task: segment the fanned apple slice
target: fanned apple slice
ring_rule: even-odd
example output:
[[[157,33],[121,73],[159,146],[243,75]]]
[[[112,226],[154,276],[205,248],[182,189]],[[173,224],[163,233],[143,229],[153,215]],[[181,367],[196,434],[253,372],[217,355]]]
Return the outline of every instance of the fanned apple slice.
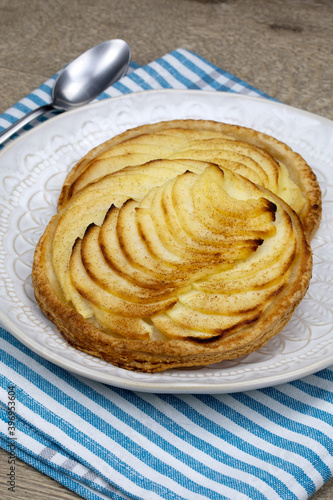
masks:
[[[270,186],[271,182],[268,172],[261,167],[260,163],[251,157],[236,151],[222,149],[218,147],[214,149],[213,145],[204,147],[202,149],[198,148],[196,144],[190,144],[188,149],[174,153],[170,158],[173,159],[194,159],[208,162],[217,163],[223,167],[228,168],[238,174],[242,175],[252,181],[267,188]]]
[[[277,279],[273,284],[272,282],[266,287],[258,289],[248,288],[247,283],[243,284],[243,290],[230,293],[207,293],[194,290],[178,295],[179,302],[191,309],[202,313],[227,315],[229,316],[242,314],[249,311],[261,310],[263,304],[271,297],[281,292],[288,280],[290,274],[287,270],[283,279]]]
[[[198,251],[201,255],[204,251],[208,259],[211,254],[216,254],[217,250],[216,246],[208,245],[203,249],[202,245],[197,244],[184,229],[180,223],[178,216],[174,209],[172,202],[172,193],[173,185],[176,181],[176,177],[163,186],[163,188],[154,191],[154,196],[150,204],[147,208],[149,214],[152,218],[155,229],[162,243],[170,251],[183,258],[189,252],[194,253]]]
[[[174,294],[175,287],[171,285],[169,290],[165,288],[152,292],[151,289],[136,285],[124,277],[108,264],[99,245],[99,240],[100,226],[90,225],[87,229],[81,243],[81,259],[84,267],[91,279],[96,282],[99,286],[107,291],[112,293],[120,298],[134,302],[154,302],[158,300],[169,298]]]
[[[251,165],[255,170],[265,184],[264,185],[265,187],[269,185],[276,188],[278,185],[278,180],[279,166],[275,159],[267,152],[263,149],[242,141],[229,139],[212,138],[214,139],[196,140],[190,142],[188,151],[195,150],[199,150],[208,152],[217,153],[226,159],[242,163],[248,158],[252,160]]]
[[[108,211],[101,227],[99,237],[99,242],[103,255],[109,266],[113,269],[120,275],[134,284],[146,288],[157,289],[166,288],[165,283],[159,278],[147,274],[133,267],[124,255],[117,236],[117,224],[119,209],[113,206]]]
[[[232,316],[216,314],[205,314],[187,307],[182,304],[177,303],[174,307],[165,313],[162,312],[153,316],[152,320],[155,326],[159,328],[163,333],[171,338],[175,339],[191,337],[195,339],[199,338],[215,340],[218,337],[229,335],[241,328],[255,322],[259,318],[261,313],[258,309]]]
[[[211,331],[196,329],[198,328],[187,328],[178,324],[172,319],[164,313],[161,313],[157,315],[152,317],[152,321],[156,328],[164,334],[166,338],[173,340],[193,340],[207,342],[213,342],[221,338],[222,334],[221,332],[216,333],[212,333]]]
[[[162,125],[155,130],[154,129],[154,133],[160,137],[165,137],[169,142],[176,138],[177,142],[177,150],[179,149],[181,144],[187,144],[198,139],[198,128],[186,128],[183,126],[184,122],[177,120],[173,122],[163,122],[159,125]],[[224,138],[228,139],[228,135],[220,130],[210,128],[206,129],[202,127],[200,130],[200,139]]]
[[[179,161],[175,161],[159,159],[155,159],[139,165],[132,166],[128,166],[124,167],[121,171],[117,172],[117,176],[120,175],[135,175],[135,176],[144,174],[149,176],[155,180],[157,186],[162,184],[168,180],[179,174],[183,173],[185,167],[183,163]]]
[[[224,250],[215,247],[214,251],[207,252],[206,246],[200,249],[191,250],[177,243],[169,233],[170,238],[169,242],[164,243],[164,239],[160,234],[154,223],[151,212],[144,208],[139,207],[136,211],[136,219],[139,233],[151,258],[159,261],[164,264],[166,273],[165,278],[175,280],[176,274],[171,270],[175,271],[178,267],[177,277],[181,268],[183,277],[189,276],[194,270],[198,262],[201,269],[203,264],[210,266],[214,264],[214,272],[217,268],[216,265],[220,265],[220,263],[224,263],[226,256]]]
[[[168,281],[175,279],[179,276],[181,279],[186,276],[183,271],[177,268],[177,263],[182,265],[182,261],[174,262],[170,261],[164,261],[155,258],[150,253],[143,234],[138,228],[136,215],[139,204],[133,200],[128,200],[121,208],[119,212],[117,224],[117,235],[120,245],[125,256],[132,266],[139,269],[144,272]]]
[[[275,204],[263,197],[262,192],[255,184],[251,184],[241,176],[236,175],[228,169],[214,168],[207,174],[203,175],[200,183],[197,187],[202,189],[202,193],[219,213],[232,217],[241,218],[242,216],[251,223],[251,219],[256,219],[264,213],[269,212],[269,217],[276,209]],[[227,192],[228,198],[225,199],[221,197],[221,191],[224,196]]]
[[[151,155],[136,153],[129,158],[126,156],[116,156],[111,159],[113,160],[105,159],[99,159],[90,163],[79,177],[75,181],[71,186],[69,193],[70,198],[82,189],[104,177],[113,173],[118,172],[130,165],[136,165],[143,164],[152,159]]]
[[[193,253],[197,251],[203,254],[207,254],[207,259],[211,253],[213,255],[224,251],[227,261],[227,254],[230,247],[227,240],[221,238],[214,242],[203,238],[199,241],[195,240],[192,235],[184,226],[184,221],[181,220],[177,211],[177,199],[175,204],[173,193],[175,184],[179,179],[178,177],[165,184],[160,194],[160,199],[158,199],[158,194],[156,191],[156,203],[154,203],[154,209],[151,213],[154,218],[154,222],[157,228],[161,223],[164,223],[163,218],[165,219],[165,223],[176,242],[183,246],[186,252]],[[234,244],[232,250],[235,248],[239,249],[246,243],[246,239],[243,234],[237,235],[234,229]],[[196,181],[191,172],[186,172],[185,175],[187,180]],[[221,227],[221,231],[230,229]],[[191,196],[188,192],[186,196]],[[181,203],[181,198],[178,202]],[[218,243],[218,249],[216,243]],[[180,198],[182,197],[180,193]]]
[[[195,276],[199,277],[205,275],[208,266],[203,263],[203,254],[199,260],[196,255],[192,256],[189,252],[184,258],[177,263],[167,262],[154,258],[150,253],[145,241],[142,237],[142,233],[138,232],[138,227],[136,221],[136,213],[137,203],[132,200],[128,200],[122,207],[119,212],[117,223],[117,235],[121,249],[130,265],[144,273],[160,278],[165,284],[176,283],[178,287],[186,284],[189,278]],[[209,263],[209,268],[214,270],[214,265],[218,265],[221,261],[221,254],[214,257],[210,256]],[[206,270],[202,272],[204,266]],[[204,259],[207,264],[207,258]]]
[[[207,276],[205,280],[198,280],[192,286],[197,290],[212,293],[235,293],[245,289],[259,289],[273,285],[275,281],[280,279],[281,275],[287,275],[288,271],[295,260],[297,253],[297,242],[290,235],[287,244],[283,244],[283,239],[274,242],[274,236],[271,240],[266,240],[263,248],[259,247],[257,251],[246,261],[237,263],[222,273],[216,273],[215,275]],[[268,255],[271,249],[271,256]]]
[[[92,309],[94,314],[94,318],[97,320],[97,324],[102,328],[104,332],[114,337],[120,337],[132,339],[149,340],[153,332],[153,327],[145,321],[139,318],[134,317],[134,318],[125,317],[100,308],[92,305]]]
[[[53,266],[56,274],[67,301],[74,295],[70,292],[72,285],[67,272],[68,264],[74,242],[78,238],[82,238],[85,231],[88,226],[93,223],[99,225],[102,223],[106,212],[110,204],[110,187],[116,188],[116,193],[113,198],[120,204],[127,199],[127,195],[123,194],[117,194],[122,190],[126,192],[128,185],[128,180],[124,177],[125,181],[119,182],[113,180],[110,183],[108,178],[103,181],[104,188],[101,188],[95,193],[88,188],[82,194],[79,198],[73,198],[66,211],[60,214],[57,225],[54,232],[54,237],[52,253]],[[140,183],[138,182],[136,192],[140,192]]]
[[[261,169],[259,169],[258,164],[251,158],[240,154],[240,153],[217,150],[195,149],[193,146],[189,149],[178,151],[167,158],[175,160],[186,159],[198,160],[212,163],[220,165],[223,168],[227,168],[240,175],[242,175],[253,182],[260,185],[264,185],[264,187],[268,187],[269,181],[268,177],[265,174],[263,177]]]
[[[112,201],[114,205],[119,206],[128,198],[131,197],[141,200],[148,190],[156,185],[156,179],[152,176],[150,171],[145,172],[145,168],[141,170],[136,170],[135,174],[124,175],[120,172],[115,172],[103,177],[99,180],[86,186],[81,196],[85,196],[89,204],[93,203],[94,195],[97,197],[106,193],[112,193]],[[163,183],[163,175],[160,182]],[[75,194],[79,195],[81,191]],[[127,194],[131,192],[131,196]]]
[[[146,234],[154,235],[168,251],[183,259],[190,265],[191,260],[200,260],[200,262],[213,263],[217,256],[220,255],[220,262],[224,262],[214,269],[216,271],[225,269],[230,265],[225,262],[226,253],[222,254],[226,249],[214,246],[203,245],[197,245],[181,227],[182,226],[176,224],[177,218],[172,222],[168,219],[168,215],[166,205],[163,210],[163,206],[162,200],[166,190],[171,187],[169,182],[161,189],[155,189],[141,202],[140,207],[137,211],[137,219],[142,231]],[[157,255],[162,255],[152,242],[151,253]],[[223,247],[229,247],[226,242]],[[235,243],[231,246],[236,247]]]
[[[206,226],[209,230],[217,233],[221,231],[220,227],[224,227],[224,234],[233,234],[235,231],[234,227],[236,223],[239,231],[251,238],[251,233],[253,239],[271,235],[275,233],[275,227],[272,223],[275,219],[276,205],[271,202],[267,199],[262,197],[244,201],[235,199],[229,197],[224,188],[224,178],[228,171],[222,171],[219,169],[214,169],[210,175],[205,175],[192,186],[193,202],[193,209],[201,223]]]
[[[171,154],[178,147],[182,147],[185,140],[174,138],[168,143],[163,136],[146,134],[142,134],[117,145],[112,149],[101,154],[98,160],[89,162],[81,174],[72,185],[69,195],[72,196],[82,188],[109,174],[119,171],[126,167],[131,166],[142,165],[149,161],[165,157]]]
[[[97,285],[89,276],[82,263],[81,256],[81,240],[78,239],[74,245],[69,264],[69,272],[73,285],[80,294],[92,304],[104,310],[127,317],[133,318],[148,317],[162,310],[165,310],[174,305],[177,299],[173,298],[165,300],[157,301],[154,303],[148,303],[142,304],[135,302],[126,301],[107,291]]]
[[[219,245],[222,249],[226,241],[233,242],[243,240],[243,251],[247,247],[249,251],[260,243],[260,239],[265,233],[268,237],[270,232],[274,232],[274,226],[272,226],[272,215],[275,216],[273,211],[265,226],[261,218],[251,218],[250,223],[246,225],[246,216],[247,212],[251,212],[251,207],[252,203],[243,203],[244,207],[243,211],[235,209],[242,202],[229,196],[224,187],[224,175],[218,167],[210,166],[198,179],[192,174],[187,174],[187,182],[189,185],[189,191],[182,196],[183,188],[184,178],[180,177],[173,183],[172,198],[175,212],[177,213],[182,226],[194,241],[198,242],[203,245],[208,244]],[[233,222],[230,226],[228,219],[219,218],[220,225],[215,224],[216,229],[220,228],[220,232],[211,231],[207,225],[203,224],[201,220],[205,218],[205,214],[208,220],[213,214],[206,214],[202,212],[199,218],[196,212],[193,193],[200,197],[207,193],[199,194],[202,190],[201,185],[205,186],[207,182],[212,188],[217,190],[219,202],[222,206],[225,205],[224,215],[230,214],[234,216]],[[263,200],[256,203],[262,207],[260,215],[266,210],[266,202]],[[197,182],[199,185],[199,189],[193,190]],[[246,251],[243,256],[239,258],[246,258]]]
[[[224,269],[230,264],[219,264],[225,260],[219,248],[204,246],[194,246],[190,240],[185,243],[181,236],[179,240],[179,232],[174,233],[168,225],[165,219],[165,213],[162,209],[161,202],[164,190],[163,188],[156,188],[149,192],[145,198],[141,201],[140,206],[136,210],[136,218],[139,231],[150,255],[156,259],[162,260],[169,268],[172,265],[181,265],[182,270],[187,274],[193,272],[195,262],[200,262],[200,268],[204,262],[210,266],[218,259],[218,267],[214,265],[214,271]]]
[[[111,158],[114,156],[125,155],[138,152],[145,153],[154,153],[157,151],[164,156],[181,147],[188,141],[183,135],[181,129],[174,129],[169,131],[162,131],[159,133],[154,134],[144,133],[140,134],[119,143],[112,149],[107,150],[101,154],[101,158]],[[165,140],[169,138],[171,140]]]

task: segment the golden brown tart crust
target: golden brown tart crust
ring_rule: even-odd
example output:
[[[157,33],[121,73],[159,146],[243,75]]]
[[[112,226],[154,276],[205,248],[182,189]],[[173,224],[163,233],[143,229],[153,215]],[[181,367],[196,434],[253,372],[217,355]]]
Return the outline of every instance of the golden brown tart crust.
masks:
[[[238,357],[258,349],[283,328],[306,292],[311,278],[312,260],[308,239],[319,225],[320,195],[314,174],[301,157],[276,140],[245,128],[209,122],[180,121],[149,126],[129,131],[90,152],[67,177],[59,203],[59,211],[50,222],[36,248],[33,270],[35,295],[40,306],[70,344],[79,349],[126,369],[153,372],[174,368],[200,366]],[[122,145],[122,156],[127,155],[136,160],[132,149],[121,143],[140,136],[146,145],[147,134],[163,130],[163,142],[166,131],[174,131],[181,146],[176,152],[169,133],[169,149],[162,159],[155,159],[156,146],[148,151],[155,155],[142,165],[132,165],[105,172],[105,166],[113,168],[107,152],[117,143]],[[235,171],[242,168],[239,154],[246,158],[249,143],[259,165],[267,161],[276,175],[275,184],[278,192],[291,186],[292,200],[300,209],[300,219],[292,208],[273,192],[245,178]],[[197,129],[210,135],[215,130],[230,151],[230,141],[241,142],[238,150],[220,157],[195,159],[198,143]],[[191,158],[186,158],[189,132],[195,132]],[[74,189],[90,164],[89,181]],[[92,179],[102,156],[102,175]],[[284,165],[280,182],[278,161]]]

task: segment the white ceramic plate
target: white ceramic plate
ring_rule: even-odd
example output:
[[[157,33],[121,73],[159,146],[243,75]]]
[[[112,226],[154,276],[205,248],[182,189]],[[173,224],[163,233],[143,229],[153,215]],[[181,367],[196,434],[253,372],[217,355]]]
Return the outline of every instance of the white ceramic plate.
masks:
[[[5,327],[24,344],[43,357],[76,374],[116,386],[139,391],[185,393],[214,393],[233,392],[265,387],[296,379],[324,368],[333,363],[333,178],[333,122],[309,113],[264,99],[219,92],[164,90],[160,91],[147,91],[107,100],[58,116],[31,130],[4,149],[0,156],[0,273],[1,277],[0,300],[0,318]],[[303,155],[316,173],[323,191],[324,207],[322,224],[312,243],[314,254],[314,271],[309,291],[285,329],[258,351],[235,361],[221,363],[200,369],[172,370],[159,374],[148,374],[126,371],[70,347],[40,310],[34,298],[31,280],[31,269],[35,245],[56,208],[57,199],[66,173],[88,150],[113,136],[137,125],[179,118],[211,119],[247,126],[275,136]]]

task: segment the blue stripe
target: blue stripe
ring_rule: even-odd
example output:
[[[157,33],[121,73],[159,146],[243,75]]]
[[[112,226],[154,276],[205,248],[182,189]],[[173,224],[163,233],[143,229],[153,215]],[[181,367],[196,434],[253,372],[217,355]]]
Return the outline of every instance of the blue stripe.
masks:
[[[99,394],[94,392],[88,387],[82,384],[82,387],[75,387],[89,398],[101,405],[103,402],[103,407],[135,429],[140,429],[141,433],[149,438],[156,436],[157,445],[164,449],[170,447],[167,451],[173,451],[175,455],[179,455],[178,459],[183,455],[185,455],[184,464],[193,460],[191,456],[185,454],[146,427],[137,420],[119,408],[110,401]],[[185,478],[186,487],[192,491],[200,492],[204,496],[214,499],[224,499],[225,497],[207,488],[202,487],[182,475],[175,470],[168,470],[170,467],[162,461],[161,466],[156,468],[161,474],[165,468],[172,479],[177,481],[179,475],[182,483]],[[202,474],[202,469],[207,472],[207,477],[219,482],[223,478],[226,485],[230,478],[214,471],[205,466],[199,462],[195,461],[197,464],[197,470]],[[100,419],[94,414],[91,415],[95,426],[103,432],[110,426]],[[61,402],[65,403],[74,412],[73,404],[69,406],[70,398],[65,394],[61,394],[59,398]],[[134,454],[135,445],[132,443],[127,443],[126,449],[128,449]],[[117,442],[121,442],[125,441],[120,434],[114,438]],[[80,382],[74,379],[75,383],[70,385],[81,386]],[[165,498],[177,498],[179,497],[169,494]],[[90,413],[85,406],[83,408],[83,413]],[[76,412],[83,418],[82,409]],[[54,387],[53,398],[56,399],[56,390]],[[131,391],[125,391],[125,393],[131,395]],[[34,380],[35,385],[37,385],[37,380]],[[74,400],[74,406],[78,406]],[[149,461],[148,466],[152,465]],[[167,423],[166,427],[170,427]],[[154,461],[157,458],[153,457]],[[43,387],[43,380],[41,383]]]
[[[219,449],[209,445],[203,440],[195,436],[176,424],[175,421],[171,420],[163,413],[150,404],[146,402],[134,394],[115,388],[113,390],[130,401],[161,425],[168,429],[176,435],[198,449],[203,450],[209,455],[226,464],[233,467],[237,466],[242,470],[253,473],[251,466],[248,470],[248,464],[239,460],[234,459],[225,454]],[[175,408],[183,413],[189,418],[195,421],[196,425],[203,426],[202,422],[205,418],[190,407],[184,402],[174,397],[166,395],[159,395],[159,397],[168,403],[173,405]],[[223,429],[216,425],[216,435],[225,440],[223,434]],[[257,473],[258,477],[267,474],[259,468],[253,467]],[[234,443],[236,436],[226,431],[228,435],[229,441]],[[208,421],[208,430],[212,433],[211,425],[211,421]],[[275,455],[271,457],[270,463],[275,463]],[[254,498],[261,498],[256,490]],[[290,472],[290,464],[288,464],[287,471]],[[248,442],[244,442],[245,449],[248,445]],[[186,406],[188,411],[183,411]],[[256,455],[257,449],[255,449],[254,455]],[[263,457],[265,461],[267,456]],[[284,486],[282,482],[282,489]],[[265,481],[269,484],[269,481]],[[195,415],[193,419],[193,414]]]
[[[201,80],[212,87],[214,90],[235,93],[239,93],[232,88],[232,83],[230,82],[235,82],[235,79],[229,78],[225,72],[210,64],[212,68],[212,72],[220,74],[226,82],[224,84],[220,82],[210,74],[203,70],[198,66],[191,60],[186,57],[181,53],[177,51],[170,53],[182,64],[193,72],[196,73]],[[255,92],[259,95],[261,93]]]
[[[333,372],[332,370],[327,368],[327,369],[322,370],[316,373],[315,376],[331,382],[333,381]]]
[[[109,95],[106,91],[104,92],[97,97],[97,100],[101,101],[102,100],[110,98],[110,93]]]
[[[294,410],[304,415],[309,415],[327,423],[333,427],[333,418],[332,414],[310,405],[302,402],[273,388],[263,389],[261,391],[285,406]],[[318,399],[322,399],[332,403],[332,392],[323,390],[307,383],[303,380],[297,380],[289,384]],[[331,452],[333,449],[333,440],[328,437],[327,435],[308,426],[303,425],[302,428],[305,430],[302,432],[311,437],[319,442]]]
[[[126,78],[128,78],[138,85],[141,89],[146,90],[152,90],[153,87],[149,84],[141,77],[137,74],[136,73],[132,73]]]
[[[133,92],[130,88],[129,88],[122,82],[119,81],[112,85],[113,89],[114,88],[122,94],[129,94]],[[126,78],[128,78],[127,76]]]
[[[25,114],[27,114],[34,108],[29,107],[25,104],[21,103],[23,102],[19,102],[15,104],[14,103],[13,108],[16,109]]]
[[[251,433],[257,428],[258,435],[275,445],[292,452],[297,453],[307,459],[326,481],[331,477],[331,473],[329,467],[321,460],[320,456],[311,449],[305,446],[278,436],[257,425],[252,421]],[[308,436],[308,430],[311,429],[313,438],[320,442],[323,441],[322,436],[315,430],[290,419],[278,413],[274,410],[257,401],[245,393],[236,393],[231,396],[246,406],[247,406],[283,428],[287,429],[302,435]],[[268,395],[273,394],[276,390],[273,387],[268,389],[261,389],[260,391]],[[274,389],[271,393],[270,389]]]
[[[5,352],[3,362],[5,362],[19,373],[21,373],[36,386],[85,420],[93,425],[109,436],[142,461],[155,470],[181,484],[186,480],[186,488],[192,491],[196,491],[209,498],[224,498],[208,488],[202,487],[184,476],[178,471],[156,457],[133,441],[82,405],[35,372]],[[22,390],[18,390],[19,400],[36,413],[40,414],[44,419],[56,425],[78,442],[84,442],[85,446],[108,463],[111,453],[104,447],[73,427],[67,422],[43,407],[40,403],[36,402]],[[182,498],[165,487],[145,478],[115,456],[112,457],[112,466],[134,482],[147,490],[158,491],[160,495],[167,499]],[[105,407],[117,417],[135,429],[141,428],[142,433],[156,436],[157,440],[168,444],[165,440],[118,407],[111,402],[97,394],[96,401],[100,404],[102,399]],[[59,374],[68,383],[74,386],[88,397],[91,397],[91,390],[85,385],[80,383],[63,370]],[[49,364],[53,372],[53,365]],[[176,452],[181,452],[176,447]],[[185,455],[187,459],[192,457]],[[31,357],[37,356],[32,353]]]
[[[227,92],[237,94],[239,94],[240,93],[231,88],[222,84],[219,84],[217,88],[216,87],[216,91]]]
[[[137,63],[133,61],[131,61],[130,64],[130,68],[133,70],[135,70],[141,67],[140,64]]]
[[[1,118],[9,122],[9,123],[13,123],[17,121],[18,118],[14,116],[7,112],[4,112],[0,117]],[[4,130],[4,127],[1,127],[2,130]]]
[[[159,59],[155,61],[158,64],[171,75],[177,80],[184,85],[184,87],[188,88],[189,89],[199,89],[200,91],[200,87],[195,83],[186,77],[181,73],[173,66],[170,63],[163,59]]]
[[[43,99],[39,96],[37,94],[31,93],[26,98],[33,102],[35,104],[39,107],[44,105],[48,103],[49,102]]]
[[[45,83],[43,83],[39,88],[40,90],[44,92],[50,96],[51,96],[52,92],[52,86],[49,85]],[[31,93],[29,96],[30,97]]]
[[[142,70],[146,72],[150,77],[154,79],[157,84],[162,88],[172,88],[172,87],[168,81],[159,73],[153,68],[148,65],[142,68]],[[153,87],[156,88],[156,85]]]

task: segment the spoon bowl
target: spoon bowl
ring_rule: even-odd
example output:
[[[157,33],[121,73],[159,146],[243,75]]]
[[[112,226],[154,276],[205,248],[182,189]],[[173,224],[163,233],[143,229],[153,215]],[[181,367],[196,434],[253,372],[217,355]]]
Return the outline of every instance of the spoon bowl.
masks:
[[[111,85],[126,74],[131,58],[131,52],[128,45],[124,40],[111,40],[100,44],[90,49],[71,62],[59,75],[52,90],[53,107],[56,109],[62,109],[66,110],[73,109],[88,103],[99,95],[103,90]]]
[[[104,42],[90,49],[75,59],[62,70],[56,80],[51,95],[53,101],[32,111],[0,133],[0,146],[11,137],[11,136],[40,115],[52,110],[64,111],[74,109],[89,103],[99,95],[107,88],[126,74],[131,60],[131,51],[129,46],[124,40],[117,39]]]

